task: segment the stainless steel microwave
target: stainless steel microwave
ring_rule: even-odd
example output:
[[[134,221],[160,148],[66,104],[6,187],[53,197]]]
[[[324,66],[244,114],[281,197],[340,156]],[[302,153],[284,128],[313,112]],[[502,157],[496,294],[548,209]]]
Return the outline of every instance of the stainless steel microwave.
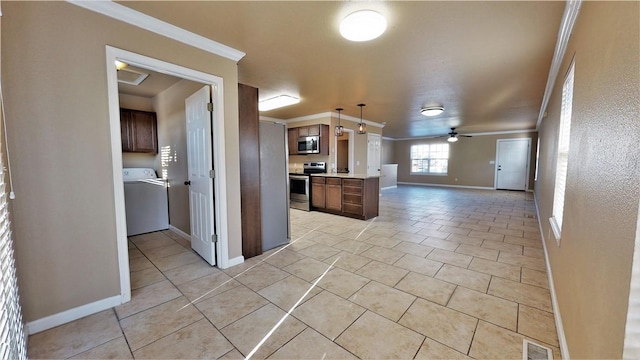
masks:
[[[319,142],[319,136],[308,136],[304,137],[300,137],[298,140],[298,154],[315,154],[320,153]]]

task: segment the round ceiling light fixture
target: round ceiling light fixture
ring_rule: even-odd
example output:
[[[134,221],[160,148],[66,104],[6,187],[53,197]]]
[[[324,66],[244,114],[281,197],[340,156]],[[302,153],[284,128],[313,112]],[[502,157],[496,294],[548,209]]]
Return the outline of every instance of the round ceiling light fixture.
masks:
[[[340,26],[340,32],[343,37],[351,41],[362,42],[372,40],[380,36],[385,32],[387,25],[385,17],[376,11],[370,10],[361,10],[350,14],[343,19]]]
[[[442,106],[430,106],[426,107],[423,107],[420,112],[422,115],[427,116],[434,116],[439,115],[444,112],[444,107]]]

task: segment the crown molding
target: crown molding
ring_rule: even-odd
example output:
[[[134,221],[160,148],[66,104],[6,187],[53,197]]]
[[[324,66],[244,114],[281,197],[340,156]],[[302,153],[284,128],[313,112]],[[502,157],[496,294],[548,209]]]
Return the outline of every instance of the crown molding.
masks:
[[[287,124],[305,121],[311,120],[315,120],[329,118],[338,118],[338,113],[332,112],[325,112],[321,113],[303,116],[290,119],[284,120]],[[361,119],[351,116],[342,114],[339,119],[349,121],[356,123],[360,123]],[[371,127],[384,128],[385,124],[382,124],[368,120],[364,119],[361,121]]]
[[[541,107],[536,125],[536,129],[539,129],[542,121],[545,116],[548,104],[561,66],[571,34],[572,30],[577,18],[582,1],[580,0],[569,0],[566,4],[564,13],[562,18],[558,35],[558,38],[553,57],[545,90]]]
[[[137,11],[109,0],[91,1],[65,0],[69,3],[83,8],[112,18],[160,35],[194,47],[219,56],[232,60],[236,63],[246,55],[245,53],[210,39]]]
[[[539,131],[536,129],[529,129],[527,130],[518,130],[500,131],[488,132],[474,133],[470,133],[458,134],[460,135],[479,136],[502,135],[510,134],[531,133],[536,133]],[[450,134],[446,134],[444,135],[439,135],[422,137],[400,138],[386,138],[387,140],[398,141],[417,140],[432,139],[441,137],[444,138]]]

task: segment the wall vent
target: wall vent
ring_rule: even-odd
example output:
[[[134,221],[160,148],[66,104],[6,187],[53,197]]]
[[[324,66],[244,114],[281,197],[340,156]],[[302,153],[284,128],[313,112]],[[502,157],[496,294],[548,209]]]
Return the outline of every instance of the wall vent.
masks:
[[[528,340],[524,339],[523,342],[523,360],[553,360],[553,354],[551,349],[547,347],[534,343]]]

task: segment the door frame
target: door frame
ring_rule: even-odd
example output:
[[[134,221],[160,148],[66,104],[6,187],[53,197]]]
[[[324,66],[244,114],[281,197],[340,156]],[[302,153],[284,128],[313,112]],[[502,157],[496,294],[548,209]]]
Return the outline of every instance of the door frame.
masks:
[[[355,130],[343,128],[343,132],[350,134],[348,140],[349,141],[348,148],[348,159],[349,173],[354,173],[354,150],[355,136],[354,138]],[[333,151],[333,161],[332,168],[335,168],[337,171],[337,158],[338,138],[334,134]]]
[[[372,138],[377,138],[377,141],[379,141],[380,145],[378,153],[378,157],[379,163],[376,165],[378,165],[377,176],[379,177],[381,176],[382,162],[382,134],[367,133],[367,175],[370,176],[369,171],[370,162],[369,155],[369,142],[372,141]]]
[[[529,191],[530,175],[531,150],[531,137],[527,138],[516,138],[498,139],[496,142],[496,153],[494,167],[494,189],[498,189],[497,185],[498,177],[498,164],[500,144],[501,142],[514,141],[526,141],[528,146],[528,151],[526,163],[526,180],[525,187],[524,191]]]
[[[117,73],[114,63],[116,59],[138,67],[144,68],[211,86],[213,91],[218,91],[213,99],[214,105],[218,112],[213,121],[212,127],[213,165],[216,170],[216,177],[214,178],[215,216],[216,227],[218,231],[218,241],[216,245],[216,258],[219,268],[225,268],[229,266],[228,239],[226,166],[224,130],[224,94],[223,79],[212,74],[205,73],[107,45],[106,52],[107,90],[110,128],[115,220],[117,241],[118,264],[120,279],[121,298],[122,304],[131,300],[131,290],[129,268],[128,239],[127,241],[124,193],[124,187],[122,173],[123,162],[122,157]]]

